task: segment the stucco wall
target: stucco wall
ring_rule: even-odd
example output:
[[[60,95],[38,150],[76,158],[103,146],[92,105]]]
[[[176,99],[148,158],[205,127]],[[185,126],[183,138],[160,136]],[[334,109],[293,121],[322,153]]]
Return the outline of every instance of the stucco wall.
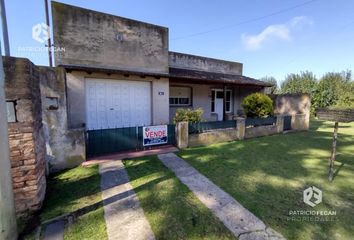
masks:
[[[55,51],[55,65],[65,64],[99,66],[109,68],[122,68],[149,72],[168,73],[168,29],[163,27],[111,15],[68,5],[56,2],[52,2],[52,10],[54,43],[56,47],[65,48],[65,51]]]
[[[309,95],[307,94],[281,94],[279,95],[270,95],[274,103],[274,110],[275,114],[283,115],[304,114],[309,114],[310,112],[311,103],[311,99]]]
[[[68,129],[66,92],[65,79],[65,70],[61,68],[40,67],[41,96],[42,100],[42,106],[44,130],[46,141],[46,159],[48,168],[51,172],[60,170],[66,168],[77,166],[85,160],[85,137],[83,128],[79,128],[74,130]],[[52,105],[58,102],[57,108]]]
[[[169,79],[165,78],[160,78],[162,79],[152,79],[152,121],[153,125],[156,125],[169,123]]]
[[[293,116],[292,119],[292,127],[299,129],[308,129],[309,127],[310,116],[311,102],[311,98],[309,94],[281,94],[279,95],[270,95],[273,101],[274,107],[274,114],[279,115],[289,115]],[[301,128],[298,123],[300,117],[301,118],[300,122],[304,125]],[[294,115],[298,114],[298,116]]]
[[[152,101],[151,105],[152,113],[152,123],[155,125],[169,123],[169,79],[167,78],[144,77],[133,75],[109,74],[99,73],[89,73],[81,71],[73,71],[66,74],[67,84],[68,112],[69,129],[72,129],[85,127],[86,123],[86,110],[85,87],[85,78],[110,79],[115,80],[146,81],[151,82]]]
[[[179,68],[199,70],[213,72],[242,75],[242,70],[243,66],[241,63],[222,60],[193,55],[181,53],[173,52],[169,52],[169,66]]]

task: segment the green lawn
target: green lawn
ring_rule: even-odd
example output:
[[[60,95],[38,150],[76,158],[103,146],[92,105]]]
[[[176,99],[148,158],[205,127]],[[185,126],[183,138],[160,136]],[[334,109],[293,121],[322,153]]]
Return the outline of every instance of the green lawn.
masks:
[[[47,190],[46,197],[41,215],[41,220],[47,220],[68,213],[72,212],[85,207],[94,205],[101,202],[100,176],[98,170],[98,165],[85,167],[78,167],[68,170],[63,171],[52,176],[47,181]],[[104,218],[103,206],[101,206],[96,209],[78,218],[70,228],[65,230],[64,238],[67,240],[86,239],[107,239],[106,228]]]
[[[234,142],[187,149],[178,154],[184,159],[231,195],[268,225],[280,232],[288,239],[353,239],[354,231],[354,123],[348,124],[340,124],[338,146],[338,153],[336,167],[339,171],[333,182],[328,182],[327,177],[328,160],[332,141],[333,123],[312,121],[310,131],[271,136]],[[330,222],[308,221],[291,221],[287,219],[289,210],[334,210],[338,213],[335,220]],[[312,208],[303,203],[303,190],[310,186],[315,186],[323,190],[323,202]]]
[[[123,161],[128,172],[131,183],[138,197],[142,207],[155,235],[156,239],[235,239],[226,227],[217,219],[211,213],[195,196],[191,191],[176,178],[174,174],[169,171],[155,156]]]

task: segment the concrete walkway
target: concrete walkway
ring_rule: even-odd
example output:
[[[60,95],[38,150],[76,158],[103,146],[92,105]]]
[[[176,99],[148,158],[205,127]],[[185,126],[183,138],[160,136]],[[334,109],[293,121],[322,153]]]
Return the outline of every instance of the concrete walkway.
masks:
[[[180,151],[176,147],[169,145],[162,145],[164,146],[153,147],[153,148],[141,151],[130,151],[113,154],[97,157],[88,159],[88,160],[82,163],[82,166],[86,166],[90,165],[99,164],[107,162],[126,159],[135,158],[154,155],[170,153]]]
[[[43,240],[63,240],[64,238],[64,232],[65,224],[64,220],[59,220],[61,221],[57,221],[50,224],[45,228]]]
[[[272,229],[268,227],[259,219],[245,208],[227,193],[225,192],[187,163],[173,153],[166,154],[161,154],[157,156],[163,163],[167,167],[172,170],[175,174],[197,197],[204,205],[212,211],[215,216],[219,218],[232,233],[241,240],[281,239],[285,239],[282,235],[276,232]]]
[[[130,184],[128,176],[123,164],[121,160],[117,160],[100,164],[101,184],[102,195],[104,207],[104,215],[106,223],[108,236],[109,240],[113,240],[117,239],[122,240],[150,240],[155,239],[154,235],[148,222],[145,218],[144,214],[137,197]]]

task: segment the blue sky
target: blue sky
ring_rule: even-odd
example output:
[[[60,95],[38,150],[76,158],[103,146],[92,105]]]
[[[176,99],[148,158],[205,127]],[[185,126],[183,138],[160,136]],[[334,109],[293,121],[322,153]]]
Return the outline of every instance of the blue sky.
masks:
[[[308,70],[312,71],[319,77],[328,71],[354,70],[354,0],[317,0],[296,8],[255,21],[242,24],[238,23],[268,15],[309,1],[307,0],[254,0],[242,1],[180,0],[176,1],[154,0],[60,0],[61,2],[168,27],[170,36],[170,50],[240,62],[244,63],[244,75],[256,78],[260,78],[264,76],[274,76],[280,83],[287,74]],[[41,65],[48,65],[47,54],[31,54],[26,51],[19,51],[20,47],[37,47],[44,46],[32,39],[31,33],[33,24],[45,22],[45,17],[43,0],[5,0],[11,49],[11,55],[30,58],[34,63]]]

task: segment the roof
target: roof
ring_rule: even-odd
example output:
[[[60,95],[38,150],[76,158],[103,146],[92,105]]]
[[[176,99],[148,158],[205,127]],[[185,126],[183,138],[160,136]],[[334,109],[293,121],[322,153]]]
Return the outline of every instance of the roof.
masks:
[[[63,67],[67,70],[75,71],[97,72],[115,74],[113,73],[120,74],[140,75],[146,76],[159,77],[169,77],[169,73],[162,73],[154,72],[142,71],[132,70],[120,68],[110,68],[98,67],[83,65],[75,65],[69,64],[71,65],[59,65],[59,67]]]
[[[176,79],[189,79],[191,83],[193,81],[198,82],[202,81],[206,83],[221,83],[230,84],[245,85],[249,85],[265,87],[269,87],[273,86],[273,84],[265,82],[241,75],[229,74],[220,73],[216,72],[210,72],[195,70],[186,69],[178,68],[173,68],[169,67],[169,77]]]
[[[142,71],[129,70],[125,69],[113,68],[108,68],[78,65],[59,65],[59,66],[71,71],[78,70],[76,71],[97,72],[122,74],[139,75],[157,77],[168,77],[172,79],[186,81],[190,83],[217,83],[254,86],[265,87],[269,87],[273,86],[272,84],[241,75],[227,74],[216,72],[210,72],[195,70],[170,67],[168,73],[161,73]]]

